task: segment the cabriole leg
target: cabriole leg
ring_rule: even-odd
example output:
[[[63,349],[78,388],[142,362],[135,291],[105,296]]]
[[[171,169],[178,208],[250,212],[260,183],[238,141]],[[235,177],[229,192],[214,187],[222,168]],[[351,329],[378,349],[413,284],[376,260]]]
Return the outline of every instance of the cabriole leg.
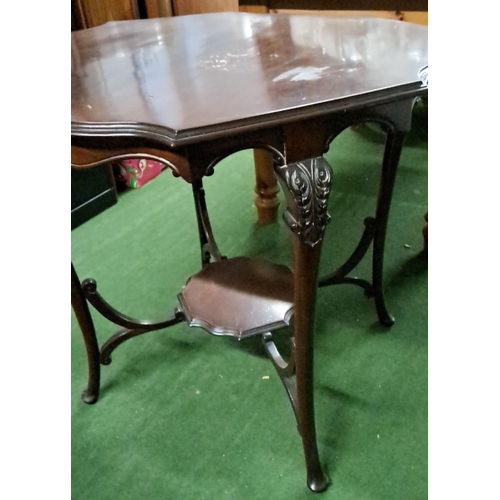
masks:
[[[317,444],[314,411],[314,391],[313,376],[314,354],[314,319],[317,284],[317,275],[322,237],[329,218],[327,211],[327,204],[331,183],[331,168],[322,157],[275,168],[288,200],[288,206],[283,218],[293,233],[294,305],[295,370],[296,374],[296,413],[299,425],[299,431],[302,439],[307,471],[307,485],[314,493],[323,491],[328,487],[329,481],[320,464]]]
[[[72,263],[71,270],[71,304],[81,330],[86,348],[88,364],[88,383],[87,387],[82,394],[82,399],[85,403],[92,404],[96,402],[99,395],[100,373],[99,349],[94,324],[89,309],[80,281]]]
[[[389,129],[386,141],[386,145],[384,154],[381,179],[376,212],[376,227],[373,245],[373,264],[372,268],[373,278],[373,291],[377,314],[380,322],[388,327],[394,324],[394,318],[387,310],[384,297],[383,280],[384,249],[387,230],[387,225],[390,207],[397,169],[404,139],[404,133],[393,129]]]

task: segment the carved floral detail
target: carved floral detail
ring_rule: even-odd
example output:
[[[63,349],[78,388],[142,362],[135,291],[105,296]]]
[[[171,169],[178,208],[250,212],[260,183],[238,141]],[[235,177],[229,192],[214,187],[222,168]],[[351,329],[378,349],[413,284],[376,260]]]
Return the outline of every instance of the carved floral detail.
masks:
[[[289,193],[289,204],[283,218],[292,231],[299,235],[306,244],[313,246],[320,242],[325,228],[330,219],[327,209],[329,192],[331,187],[331,169],[327,161],[323,157],[320,157],[276,168],[277,173],[288,189]],[[290,200],[296,207],[290,206]]]

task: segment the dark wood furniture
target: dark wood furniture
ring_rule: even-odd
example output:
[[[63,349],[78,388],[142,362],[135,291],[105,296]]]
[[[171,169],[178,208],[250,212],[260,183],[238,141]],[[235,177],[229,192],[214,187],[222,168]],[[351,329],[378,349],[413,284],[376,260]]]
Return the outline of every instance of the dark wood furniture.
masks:
[[[427,30],[423,26],[378,19],[337,20],[325,17],[279,16],[224,13],[111,23],[72,34],[72,168],[85,169],[123,158],[148,157],[164,163],[178,177],[191,184],[198,222],[202,270],[190,278],[179,296],[179,306],[172,314],[157,320],[136,320],[116,310],[99,294],[95,280],[80,281],[72,265],[72,304],[84,338],[88,356],[89,380],[82,399],[90,404],[98,400],[101,364],[109,364],[113,350],[130,338],[183,321],[217,335],[230,335],[241,339],[260,334],[286,390],[295,413],[304,449],[309,489],[323,492],[329,482],[321,467],[315,436],[313,366],[314,310],[322,236],[328,221],[327,204],[332,178],[331,169],[322,156],[338,133],[353,124],[371,120],[384,124],[387,137],[376,216],[365,219],[363,236],[346,263],[318,284],[353,283],[362,286],[374,299],[380,322],[389,325],[394,321],[384,303],[382,276],[384,243],[394,179],[405,132],[409,129],[414,100],[428,91],[418,74],[427,63]],[[218,161],[243,148],[268,152],[289,204],[283,218],[292,232],[293,269],[262,260],[239,257],[227,258],[220,253],[211,231],[203,187],[203,177],[216,173]],[[123,329],[99,347],[87,303]],[[289,323],[293,313],[292,357],[285,362],[273,342],[272,331]],[[373,282],[348,276],[363,257],[373,240]]]
[[[242,12],[305,15],[322,15],[342,18],[348,16],[358,16],[363,15],[410,22],[424,25],[428,24],[428,0],[224,0],[223,10],[238,10]],[[254,151],[256,181],[255,198],[258,220],[259,224],[266,224],[276,221],[279,203],[278,196],[278,184],[270,169],[271,160],[266,152]],[[210,0],[192,0],[196,8],[195,12],[203,12],[203,8],[209,8]],[[183,8],[183,13],[188,13],[186,4]]]
[[[110,165],[100,165],[95,168],[88,170],[72,170],[71,175],[71,229],[74,229],[83,223],[102,212],[104,210],[117,203],[117,192],[113,173]]]
[[[422,0],[216,0],[149,0],[162,5],[171,3],[173,15],[187,15],[212,12],[232,11],[237,12],[312,15],[321,15],[337,17],[356,16],[364,15],[409,22],[428,26],[428,0]],[[261,150],[254,150],[256,180],[255,193],[255,204],[257,212],[257,219],[260,224],[268,224],[276,221],[279,204],[278,193],[279,189],[277,180],[272,171],[272,158],[270,154]]]
[[[104,210],[117,203],[117,193],[115,181],[110,165],[101,165],[93,169],[81,171],[72,170],[71,175],[71,229],[75,228],[100,213]],[[106,16],[127,16],[127,11],[122,9],[123,3],[111,5],[120,5],[118,9],[108,5],[108,10],[103,10],[103,4],[97,7],[101,10],[97,12],[90,8],[91,4],[78,0],[72,0],[71,7],[71,31],[85,28],[102,23]]]
[[[75,27],[78,29],[83,29],[95,27],[110,21],[139,19],[140,15],[140,7],[142,0],[72,0],[72,14],[75,20]]]
[[[428,0],[107,0],[103,2],[95,0],[72,0],[72,15],[74,11],[75,26],[79,29],[97,26],[110,21],[149,18],[165,17],[217,12],[236,12],[321,15],[339,17],[366,15],[415,23],[423,25],[428,25]],[[276,222],[279,204],[278,194],[279,190],[277,179],[273,172],[273,160],[270,154],[262,150],[254,150],[256,183],[255,188],[255,203],[259,225]]]
[[[419,24],[427,24],[428,0],[237,0],[237,4],[240,11],[279,13],[301,13],[329,15],[342,17],[362,14],[397,20],[402,20]],[[226,0],[228,7],[236,0]],[[209,3],[209,0],[198,0],[198,3]]]
[[[76,29],[85,29],[95,27],[111,21],[140,19],[141,18],[153,18],[173,15],[173,8],[171,0],[71,0],[72,10],[72,26]]]
[[[397,20],[402,20],[419,24],[427,24],[428,0],[423,0],[152,0],[159,4],[170,3],[173,12],[177,15],[184,15],[213,12],[232,11],[237,11],[257,13],[302,13],[328,15],[345,17],[360,14],[370,15]]]

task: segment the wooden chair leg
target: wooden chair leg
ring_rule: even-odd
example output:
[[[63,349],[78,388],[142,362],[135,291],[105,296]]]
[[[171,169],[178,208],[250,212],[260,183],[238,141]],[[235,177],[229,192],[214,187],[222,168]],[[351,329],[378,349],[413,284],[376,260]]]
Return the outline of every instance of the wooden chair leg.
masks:
[[[257,209],[258,223],[264,225],[276,222],[278,210],[279,202],[277,195],[279,189],[276,177],[274,171],[274,161],[272,155],[267,150],[255,149],[254,153],[255,173],[256,177],[255,198],[255,205]]]

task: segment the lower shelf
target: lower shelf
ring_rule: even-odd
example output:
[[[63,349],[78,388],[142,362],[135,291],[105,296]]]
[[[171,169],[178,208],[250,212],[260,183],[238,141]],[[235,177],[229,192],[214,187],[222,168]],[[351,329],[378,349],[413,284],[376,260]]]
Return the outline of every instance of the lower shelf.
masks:
[[[233,336],[239,340],[287,326],[293,314],[293,273],[288,267],[270,262],[263,259],[252,259],[245,257],[237,257],[209,264],[190,278],[178,298],[189,325],[203,328],[211,334]]]

